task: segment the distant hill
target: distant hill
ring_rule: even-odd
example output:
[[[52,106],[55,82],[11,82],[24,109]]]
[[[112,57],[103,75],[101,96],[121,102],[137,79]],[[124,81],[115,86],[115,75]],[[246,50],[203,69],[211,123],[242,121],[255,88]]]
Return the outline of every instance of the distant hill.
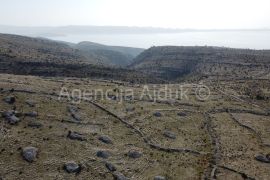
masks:
[[[65,44],[45,39],[37,38],[33,38],[22,36],[6,34],[0,34],[0,53],[2,57],[4,56],[9,57],[15,59],[20,59],[20,61],[43,62],[52,62],[63,63],[61,62],[70,63],[91,63],[95,61],[92,59],[87,59],[81,55],[79,51]]]
[[[161,47],[153,47],[145,51],[138,56],[130,67],[140,71],[154,75],[169,80],[175,80],[179,78],[190,76],[204,77],[235,78],[249,78],[269,76],[270,72],[270,50],[259,50],[237,49],[201,46],[191,47],[163,46]]]
[[[132,63],[133,59],[142,52],[144,51],[144,49],[138,48],[127,47],[115,46],[109,46],[91,42],[80,42],[80,43],[73,45],[73,47],[80,50],[85,56],[90,58],[91,59],[98,59],[100,64],[107,65],[120,66],[124,67]]]
[[[98,78],[139,81],[149,79],[141,73],[138,73],[133,70],[112,67],[99,65],[99,59],[97,58],[86,56],[85,53],[66,44],[41,38],[33,38],[15,35],[4,34],[0,34],[0,73],[4,73],[28,75],[53,76],[85,77],[93,77]],[[99,56],[97,53],[97,56],[102,57],[102,52]]]

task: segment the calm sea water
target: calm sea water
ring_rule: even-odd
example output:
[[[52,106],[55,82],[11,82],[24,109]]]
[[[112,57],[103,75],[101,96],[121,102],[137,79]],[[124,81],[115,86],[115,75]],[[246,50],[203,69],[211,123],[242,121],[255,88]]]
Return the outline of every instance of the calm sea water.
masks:
[[[148,48],[152,46],[171,45],[186,46],[193,46],[197,45],[204,46],[204,45],[211,46],[220,46],[236,48],[264,49],[270,49],[270,31],[236,31],[232,32],[226,31],[228,32],[189,32],[170,34],[125,34],[121,35],[117,34],[93,34],[58,36],[50,37],[46,37],[51,39],[64,41],[76,43],[83,41],[89,41],[109,45],[126,46],[135,47]]]

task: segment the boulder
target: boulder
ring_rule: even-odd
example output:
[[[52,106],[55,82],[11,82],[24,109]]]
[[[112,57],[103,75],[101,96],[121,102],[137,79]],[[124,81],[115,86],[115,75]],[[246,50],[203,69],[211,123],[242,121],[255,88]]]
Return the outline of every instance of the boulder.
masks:
[[[2,117],[6,118],[7,117],[11,116],[15,114],[15,111],[13,110],[10,110],[2,112]]]
[[[115,172],[113,175],[115,180],[128,180],[128,178],[123,175],[123,174],[119,172]]]
[[[270,154],[267,154],[266,157],[269,161],[270,159]]]
[[[142,152],[135,150],[131,150],[127,153],[128,157],[133,158],[139,158],[144,154]]]
[[[29,127],[36,128],[40,128],[44,125],[42,123],[36,122],[29,122],[28,125]]]
[[[156,176],[155,175],[154,180],[166,180],[166,178],[162,176]]]
[[[172,139],[176,139],[176,137],[175,133],[174,133],[170,131],[166,131],[162,134],[166,137]]]
[[[183,112],[178,112],[177,115],[183,117],[187,116],[187,114]]]
[[[112,141],[108,136],[102,135],[98,137],[99,140],[104,143],[108,144],[112,144]]]
[[[68,110],[70,113],[73,119],[77,121],[81,121],[81,118],[79,114],[78,113],[78,108],[74,106],[68,106]]]
[[[162,117],[162,114],[159,112],[155,112],[153,115],[156,117]]]
[[[68,106],[68,108],[67,106],[68,110],[71,114],[76,114],[74,113],[78,112],[78,108],[74,106]]]
[[[37,117],[38,115],[39,114],[35,111],[31,112],[25,113],[25,116],[33,117]]]
[[[10,111],[6,111],[2,113],[2,117],[4,117],[7,122],[12,125],[18,124],[17,123],[21,120],[15,115],[20,115],[20,113],[17,113],[19,112],[12,110],[8,110]]]
[[[77,163],[73,161],[68,161],[70,162],[66,162],[64,166],[65,171],[69,173],[79,173],[81,170],[81,166],[77,164]]]
[[[26,100],[25,103],[30,107],[35,107],[36,103],[35,101],[31,100]]]
[[[9,97],[5,97],[3,100],[7,103],[10,104],[14,104],[16,100],[17,99],[13,96],[7,96]]]
[[[109,171],[113,172],[117,170],[115,166],[112,164],[108,162],[107,163],[106,161],[105,166]]]
[[[111,156],[110,152],[105,150],[100,150],[96,153],[97,157],[98,157],[102,158],[107,159]]]
[[[270,163],[270,159],[268,159],[268,157],[261,155],[259,155],[255,157],[256,160],[264,163]]]
[[[38,149],[34,147],[25,147],[24,149],[23,147],[22,154],[23,158],[28,162],[32,162],[36,160],[37,155],[38,151]]]
[[[86,138],[81,134],[77,132],[75,132],[69,131],[67,136],[69,139],[82,141],[86,141]]]
[[[135,111],[135,107],[127,107],[126,110],[127,112],[131,112]]]

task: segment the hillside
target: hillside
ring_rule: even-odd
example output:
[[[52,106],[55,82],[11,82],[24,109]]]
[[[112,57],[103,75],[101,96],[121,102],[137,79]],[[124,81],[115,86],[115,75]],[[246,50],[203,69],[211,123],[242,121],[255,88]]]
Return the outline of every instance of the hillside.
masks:
[[[52,76],[82,77],[89,77],[110,79],[140,81],[149,78],[139,73],[137,73],[133,70],[122,69],[111,67],[107,64],[105,65],[99,62],[99,58],[89,57],[79,50],[71,47],[63,43],[37,38],[33,38],[21,36],[4,34],[0,34],[0,73],[18,74],[27,75]]]
[[[87,59],[79,53],[79,51],[65,44],[45,39],[37,38],[33,38],[22,36],[6,34],[0,34],[0,56],[4,57],[16,59],[20,59],[20,61],[42,62],[73,63],[91,63],[95,60],[91,59]]]
[[[186,76],[211,77],[245,78],[262,78],[269,77],[270,69],[270,50],[259,50],[237,49],[213,47],[187,47],[165,46],[162,47],[153,47],[145,51],[137,57],[131,67],[137,70],[155,75],[170,80],[174,80],[181,77]]]
[[[73,46],[74,48],[78,49],[83,52],[86,57],[89,57],[93,59],[99,59],[100,64],[121,66],[123,67],[128,65],[132,63],[133,59],[142,52],[144,51],[144,49],[138,48],[125,47],[117,46],[109,46],[91,42],[81,42]]]

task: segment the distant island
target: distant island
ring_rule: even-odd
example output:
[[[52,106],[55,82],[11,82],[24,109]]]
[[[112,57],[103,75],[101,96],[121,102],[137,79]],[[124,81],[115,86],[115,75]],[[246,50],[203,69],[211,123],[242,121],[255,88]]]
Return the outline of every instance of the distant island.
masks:
[[[39,26],[34,27],[20,26],[12,26],[0,25],[0,33],[18,34],[23,35],[47,37],[71,35],[80,34],[144,34],[167,33],[173,33],[196,32],[218,32],[241,31],[270,31],[268,28],[262,29],[185,29],[169,28],[152,27],[148,27],[114,26],[73,26],[75,25],[67,26],[60,26],[56,27],[44,26],[43,27]]]

